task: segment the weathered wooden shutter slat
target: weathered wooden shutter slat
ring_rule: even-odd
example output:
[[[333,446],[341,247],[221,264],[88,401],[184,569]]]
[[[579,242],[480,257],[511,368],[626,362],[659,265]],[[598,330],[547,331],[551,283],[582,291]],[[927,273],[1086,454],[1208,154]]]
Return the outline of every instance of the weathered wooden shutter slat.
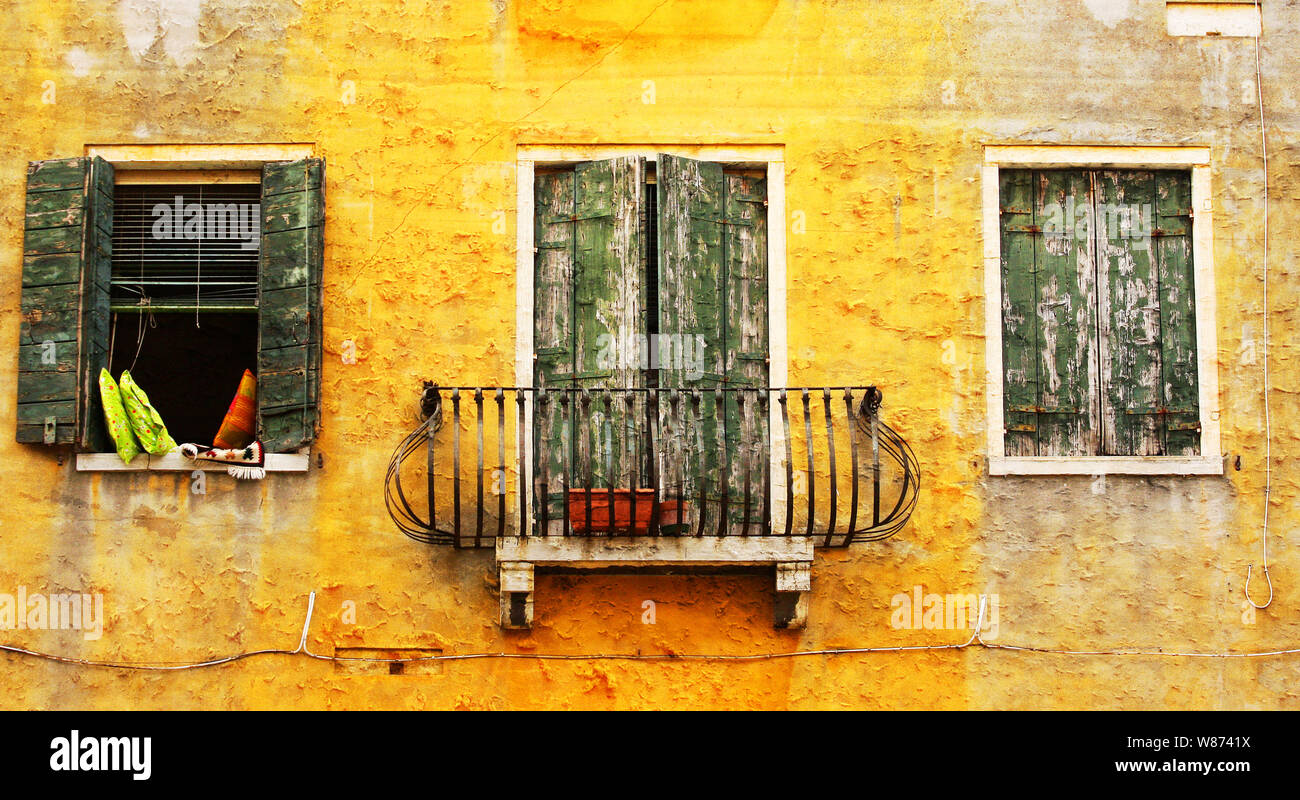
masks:
[[[1035,189],[1032,171],[1027,170],[1002,170],[1000,174],[1002,346],[1003,352],[1005,452],[1010,456],[1038,456],[1037,415],[1038,399],[1038,332],[1035,248]]]
[[[1041,221],[1043,232],[1033,237],[1035,251],[1036,315],[1038,330],[1037,434],[1039,455],[1083,456],[1096,454],[1098,445],[1097,300],[1093,222],[1086,212],[1090,190],[1089,174],[1080,170],[1049,170],[1036,173],[1036,218]]]
[[[660,387],[701,391],[698,405],[685,395],[678,404],[661,403],[656,439],[660,442],[660,480],[667,492],[680,492],[691,511],[684,523],[699,528],[700,497],[718,497],[717,472],[723,454],[716,445],[719,416],[713,389],[724,384],[726,333],[723,304],[726,296],[725,239],[724,235],[726,178],[721,164],[660,154],[656,179],[659,242],[658,287],[659,307],[658,338],[659,361],[658,378]]]
[[[312,158],[291,162],[266,163],[262,172],[262,222],[259,274],[259,324],[258,399],[260,436],[269,452],[287,452],[313,442],[320,420],[320,373],[323,336],[322,301],[325,167],[323,159]]]
[[[1161,385],[1165,412],[1162,416],[1166,455],[1198,455],[1200,451],[1200,419],[1195,300],[1191,232],[1191,200],[1190,177],[1186,172],[1161,171],[1156,173],[1154,234],[1152,238],[1160,285],[1162,345],[1161,355],[1162,367]]]
[[[575,167],[574,274],[574,308],[575,386],[579,388],[630,388],[644,385],[638,355],[638,334],[644,334],[645,306],[644,236],[641,211],[646,182],[644,158],[624,157],[580,164]],[[574,408],[583,424],[576,426],[576,462],[590,468],[592,487],[631,488],[637,430],[614,424],[628,416],[625,408],[605,408],[603,401]],[[575,485],[586,485],[588,475],[575,476]]]
[[[97,387],[98,372],[107,362],[109,315],[109,261],[112,229],[113,167],[100,158],[77,158],[38,162],[29,164],[24,238],[16,438],[19,442],[75,443],[84,449],[101,449],[106,445]],[[47,435],[47,422],[52,424],[51,437]]]
[[[642,210],[645,181],[645,162],[637,156],[576,164],[572,170],[538,173],[535,184],[535,257],[534,368],[536,386],[551,388],[626,388],[643,386],[638,346],[645,331],[645,251]],[[594,487],[630,487],[641,426],[613,424],[618,420],[633,422],[622,403],[607,416],[603,398],[594,398],[592,408],[581,408],[581,398],[573,395],[566,415],[557,394],[536,420],[538,481],[546,481],[552,521],[560,518],[564,487],[559,482],[570,456],[578,474],[571,476],[573,488],[585,486],[589,466]]]
[[[756,497],[767,477],[761,472],[769,443],[766,419],[753,408],[743,415],[735,393],[724,393],[722,409],[713,388],[742,386],[766,389],[768,380],[766,181],[760,176],[728,171],[720,164],[660,154],[657,173],[659,249],[659,332],[662,357],[658,374],[662,387],[701,391],[699,404],[677,409],[660,408],[660,437],[665,443],[665,480],[680,479],[687,501],[693,504],[702,496],[712,503],[726,502],[729,526],[741,519],[746,471]],[[759,509],[753,506],[750,519],[758,520]],[[706,520],[711,529],[717,517]]]
[[[769,383],[768,343],[767,220],[767,178],[747,174],[729,173],[725,174],[724,241],[724,379],[727,386],[766,389]],[[735,392],[725,394],[726,485],[729,532],[743,534],[738,525],[745,523],[744,490],[748,484],[751,493],[748,520],[761,520],[760,498],[768,477],[763,470],[769,441],[769,418],[759,410],[756,394],[747,394],[743,402]]]
[[[1107,286],[1102,296],[1102,373],[1104,377],[1103,453],[1111,455],[1163,455],[1160,417],[1163,332],[1161,322],[1159,277],[1151,240],[1139,227],[1143,211],[1149,222],[1154,204],[1155,177],[1151,171],[1104,171],[1096,174],[1097,187],[1095,212],[1098,220],[1099,270]]]
[[[534,258],[534,385],[540,388],[570,388],[575,373],[573,327],[574,234],[572,220],[574,216],[574,174],[572,170],[539,173],[535,177],[534,237],[536,250]],[[561,482],[565,464],[565,444],[571,430],[572,411],[565,415],[556,394],[548,404],[535,404],[535,459],[534,518],[540,518],[540,503],[546,500],[549,520],[561,519],[564,487]]]

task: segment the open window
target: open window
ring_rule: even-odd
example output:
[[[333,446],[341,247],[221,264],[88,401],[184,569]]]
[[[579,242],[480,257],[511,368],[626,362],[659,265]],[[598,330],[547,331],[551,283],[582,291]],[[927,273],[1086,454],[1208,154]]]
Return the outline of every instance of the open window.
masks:
[[[319,423],[324,197],[324,161],[316,158],[239,165],[253,171],[214,183],[201,175],[142,177],[117,182],[113,164],[98,155],[31,163],[28,170],[18,388],[17,441],[73,445],[83,454],[109,451],[97,385],[99,370],[132,368],[179,441],[211,442],[245,367],[258,378],[258,432],[269,453],[290,453],[312,443]]]

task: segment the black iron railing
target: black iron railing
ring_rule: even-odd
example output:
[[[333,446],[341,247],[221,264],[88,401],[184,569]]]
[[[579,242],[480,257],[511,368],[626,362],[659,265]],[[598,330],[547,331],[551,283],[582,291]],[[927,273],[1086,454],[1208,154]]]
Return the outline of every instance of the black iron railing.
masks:
[[[389,513],[403,533],[421,542],[468,547],[491,546],[497,537],[511,536],[807,536],[830,548],[887,538],[903,527],[918,501],[919,467],[910,446],[878,417],[882,394],[874,387],[827,387],[667,389],[649,388],[608,389],[427,386],[421,403],[423,422],[397,447],[386,475],[385,497]],[[423,497],[407,494],[413,484],[422,485]]]

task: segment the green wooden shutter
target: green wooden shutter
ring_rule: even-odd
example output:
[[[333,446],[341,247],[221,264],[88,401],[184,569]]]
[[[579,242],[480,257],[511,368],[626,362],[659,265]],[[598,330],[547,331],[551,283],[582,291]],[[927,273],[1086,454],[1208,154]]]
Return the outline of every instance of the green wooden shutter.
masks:
[[[644,385],[637,349],[645,333],[645,250],[642,210],[646,180],[644,159],[636,156],[576,164],[571,170],[538,173],[535,180],[535,238],[534,381],[539,388],[630,388]],[[570,395],[568,414],[563,414],[557,393],[536,420],[536,466],[538,482],[546,481],[552,520],[562,514],[564,459],[571,453],[574,487],[585,486],[589,465],[593,487],[629,487],[641,432],[635,412],[629,416],[625,407],[604,408],[603,398],[593,397],[591,408],[583,409],[580,396]]]
[[[260,436],[269,452],[286,452],[309,444],[315,439],[320,413],[320,371],[322,352],[322,296],[325,165],[323,159],[310,158],[292,162],[268,162],[262,170],[262,224],[259,275],[259,321],[258,396]]]
[[[1000,172],[1005,442],[1007,455],[1052,456],[1096,455],[1098,439],[1097,297],[1090,182],[1087,172],[1076,170],[1004,170]]]
[[[766,390],[769,383],[768,341],[767,222],[767,186],[765,176],[730,172],[726,176],[724,235],[724,381],[727,386]],[[760,410],[757,393],[745,393],[743,403],[736,393],[725,394],[726,488],[729,527],[732,533],[741,533],[737,526],[746,521],[757,524],[762,518],[761,498],[768,478],[764,468],[769,442],[768,416]],[[750,489],[750,506],[746,520],[744,497],[746,484]]]
[[[107,363],[113,191],[113,166],[97,157],[53,160],[29,163],[23,257],[16,438],[20,442],[76,443],[81,449],[104,449],[107,445],[98,393],[98,373]]]
[[[697,505],[703,482],[704,496],[716,502],[725,497],[733,520],[740,511],[745,469],[750,469],[756,486],[767,480],[759,465],[768,445],[767,421],[752,408],[743,420],[734,394],[727,396],[720,410],[713,389],[726,386],[767,387],[766,184],[762,177],[727,172],[720,164],[661,154],[658,160],[659,299],[660,387],[702,391],[698,405],[685,401],[677,408],[661,407],[659,424],[665,459],[663,479],[669,489],[680,483],[689,504]]]
[[[1102,276],[1106,283],[1102,312],[1104,399],[1104,453],[1115,455],[1176,455],[1199,453],[1199,401],[1197,379],[1195,317],[1191,248],[1190,174],[1181,171],[1103,171],[1098,174],[1097,214]]]
[[[1033,172],[1028,170],[1000,170],[1000,177],[1002,348],[1003,353],[1005,454],[1009,456],[1037,456],[1038,358],[1038,331],[1036,307],[1035,212]]]
[[[1162,344],[1162,393],[1166,412],[1162,417],[1165,441],[1164,453],[1168,455],[1199,455],[1201,442],[1195,297],[1192,248],[1192,206],[1190,173],[1161,171],[1156,173],[1156,209],[1152,244],[1155,249],[1160,287]]]

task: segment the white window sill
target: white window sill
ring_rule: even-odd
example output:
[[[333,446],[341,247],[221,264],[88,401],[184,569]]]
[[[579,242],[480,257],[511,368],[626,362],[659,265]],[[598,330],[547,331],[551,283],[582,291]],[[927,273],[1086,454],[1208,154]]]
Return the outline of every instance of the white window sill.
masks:
[[[158,456],[141,453],[126,465],[115,452],[105,453],[79,453],[76,457],[76,471],[82,472],[191,472],[195,470],[224,472],[229,465],[220,463],[204,461],[193,461],[176,452]],[[267,472],[307,472],[310,464],[310,452],[266,454],[264,467]]]
[[[1093,476],[1110,474],[1115,475],[1222,475],[1224,467],[1223,458],[1216,456],[1100,457],[1016,457],[994,456],[989,458],[989,473],[994,476],[1021,475],[1082,475]]]

